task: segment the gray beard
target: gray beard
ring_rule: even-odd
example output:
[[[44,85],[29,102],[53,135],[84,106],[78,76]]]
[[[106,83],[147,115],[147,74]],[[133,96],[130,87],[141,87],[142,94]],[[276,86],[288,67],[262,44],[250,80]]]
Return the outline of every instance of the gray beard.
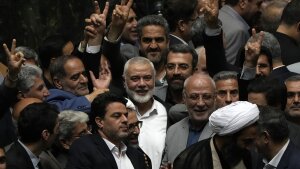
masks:
[[[147,102],[153,97],[154,89],[149,90],[147,94],[144,96],[140,96],[133,91],[128,88],[126,84],[125,87],[127,94],[129,98],[134,99],[132,100],[138,103],[145,103]]]

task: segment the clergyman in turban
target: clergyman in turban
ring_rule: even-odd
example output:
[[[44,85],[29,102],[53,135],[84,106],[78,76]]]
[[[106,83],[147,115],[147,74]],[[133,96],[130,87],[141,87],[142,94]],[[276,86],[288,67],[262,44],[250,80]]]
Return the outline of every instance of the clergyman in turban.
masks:
[[[173,166],[174,169],[181,169],[185,168],[192,169],[241,169],[248,169],[252,168],[253,163],[250,151],[249,150],[253,147],[256,136],[256,122],[259,117],[259,110],[257,105],[244,101],[238,101],[219,109],[213,112],[209,118],[209,124],[215,135],[211,138],[199,142],[191,146],[182,152],[175,160]]]

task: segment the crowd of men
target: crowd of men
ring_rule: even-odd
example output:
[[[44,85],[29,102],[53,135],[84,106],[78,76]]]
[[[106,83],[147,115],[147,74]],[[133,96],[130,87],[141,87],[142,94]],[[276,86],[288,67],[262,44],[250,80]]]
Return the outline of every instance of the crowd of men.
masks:
[[[84,38],[77,45],[59,33],[45,38],[37,51],[25,46],[17,47],[15,38],[10,48],[3,44],[7,59],[5,63],[7,71],[1,78],[0,95],[0,169],[155,169],[285,169],[300,169],[300,9],[300,0],[271,0],[267,1],[255,0],[162,0],[162,13],[137,17],[134,0],[122,0],[113,7],[107,1],[101,10],[99,6],[100,2],[95,1],[90,17],[85,19]]]

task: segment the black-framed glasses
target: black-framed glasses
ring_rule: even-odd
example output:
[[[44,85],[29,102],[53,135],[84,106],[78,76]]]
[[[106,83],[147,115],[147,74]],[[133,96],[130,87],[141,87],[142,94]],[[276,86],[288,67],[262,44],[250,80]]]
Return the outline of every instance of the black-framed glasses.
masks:
[[[128,126],[128,130],[131,132],[135,130],[136,126],[137,127],[140,129],[142,126],[143,122],[141,121],[137,121],[137,122],[129,124]]]
[[[6,163],[6,157],[5,156],[1,156],[0,159],[0,164],[2,164]]]

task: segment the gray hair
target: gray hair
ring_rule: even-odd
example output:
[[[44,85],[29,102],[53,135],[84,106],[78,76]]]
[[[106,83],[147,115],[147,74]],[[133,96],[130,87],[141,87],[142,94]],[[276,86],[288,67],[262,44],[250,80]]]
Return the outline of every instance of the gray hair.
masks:
[[[293,76],[292,76],[286,79],[285,82],[285,83],[290,82],[295,82],[300,81],[300,75],[295,75]]]
[[[282,12],[288,2],[286,1],[278,0],[274,0],[263,10],[261,16],[261,20],[260,22],[263,30],[265,31],[272,32],[276,32],[277,29],[280,23]],[[277,12],[274,12],[275,11]]]
[[[39,64],[39,58],[36,52],[32,49],[28,47],[24,46],[20,46],[16,48],[15,51],[18,52],[22,52],[24,54],[24,58],[27,59],[33,59],[38,66]]]
[[[146,26],[154,25],[157,26],[161,26],[165,31],[166,40],[167,39],[169,39],[169,28],[168,23],[165,18],[161,17],[163,16],[155,15],[148,15],[143,17],[138,21],[137,26],[138,37],[141,38],[142,36],[142,29]]]
[[[216,82],[220,80],[224,80],[233,79],[237,80],[237,72],[231,71],[222,71],[218,73],[213,76],[213,80]]]
[[[20,71],[18,75],[17,88],[20,91],[24,93],[28,92],[30,89],[34,84],[37,77],[40,78],[42,77],[42,70],[38,67],[35,65],[25,64],[27,65],[22,66]]]
[[[153,64],[149,59],[142,57],[134,57],[130,59],[125,63],[124,67],[123,76],[125,80],[126,80],[126,79],[128,75],[128,69],[130,65],[134,64],[147,65],[147,64],[151,66],[153,77],[154,78],[155,78],[156,72]]]
[[[67,110],[66,111],[62,111],[58,116],[59,124],[59,133],[58,135],[59,139],[64,139],[66,140],[72,138],[73,132],[78,122],[79,123],[87,123],[89,120],[89,118],[87,114],[83,112],[79,111]]]

